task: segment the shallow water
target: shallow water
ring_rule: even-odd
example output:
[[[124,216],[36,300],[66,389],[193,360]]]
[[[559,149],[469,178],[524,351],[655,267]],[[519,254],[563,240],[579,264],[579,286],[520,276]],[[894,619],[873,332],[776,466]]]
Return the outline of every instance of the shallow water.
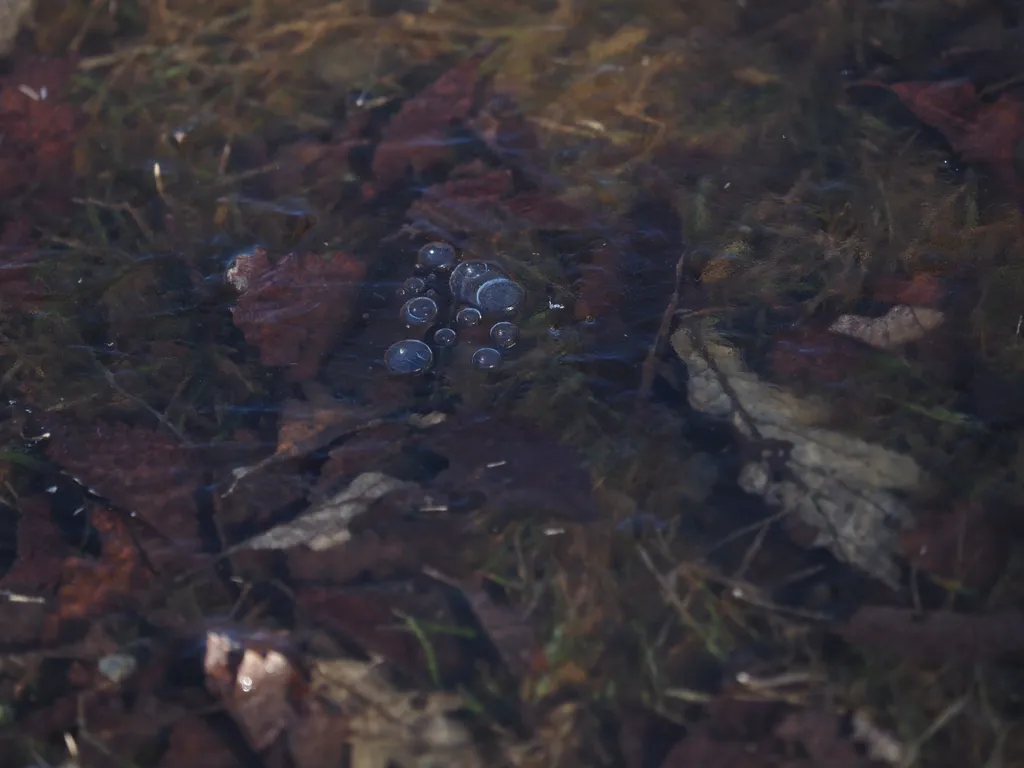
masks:
[[[3,212],[0,322],[5,360],[0,547],[8,631],[0,633],[4,764],[61,763],[73,744],[82,762],[177,766],[208,752],[212,765],[334,765],[368,738],[324,660],[379,658],[403,690],[426,696],[458,691],[477,746],[508,765],[775,765],[800,753],[801,765],[866,765],[865,752],[891,764],[1010,765],[1020,753],[1019,541],[1023,283],[1017,146],[1023,141],[1017,9],[976,3],[720,3],[218,2],[84,4],[58,12],[41,1],[36,27],[20,32],[0,87]],[[479,765],[478,747],[441,748],[388,729],[393,765],[424,752],[446,765]],[[501,284],[465,273],[480,261]]]

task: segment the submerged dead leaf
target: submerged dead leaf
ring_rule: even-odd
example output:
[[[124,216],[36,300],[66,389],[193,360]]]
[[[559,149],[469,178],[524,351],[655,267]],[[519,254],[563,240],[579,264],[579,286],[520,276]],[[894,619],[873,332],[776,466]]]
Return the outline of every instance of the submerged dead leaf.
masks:
[[[901,534],[901,544],[906,560],[916,568],[949,585],[951,589],[985,590],[992,586],[1002,575],[1012,550],[1013,541],[997,528],[994,521],[981,504],[976,502],[959,504],[950,509],[917,514],[913,528]]]
[[[975,614],[939,611],[922,614],[906,608],[870,605],[861,607],[849,618],[830,629],[857,648],[884,653],[911,663],[939,664],[950,662],[969,664],[1005,660],[1018,660],[1024,656],[1024,614],[1017,610],[1008,610],[997,613]]]
[[[465,704],[457,694],[439,692],[428,694],[400,691],[390,682],[379,665],[343,659],[321,659],[312,665],[312,684],[316,694],[326,700],[345,716],[350,736],[353,768],[385,768],[399,764],[405,768],[429,768],[440,765],[456,768],[478,768],[482,763],[468,728],[451,716]]]
[[[1005,93],[992,103],[982,101],[974,85],[966,79],[934,82],[909,82],[895,83],[888,86],[921,121],[941,132],[953,148],[966,162],[992,164],[1012,164],[1017,142],[1024,138],[1024,115],[1020,102]]]
[[[120,508],[135,515],[153,531],[158,532],[165,541],[147,544],[147,555],[158,567],[202,549],[195,495],[204,483],[204,471],[190,450],[172,437],[160,431],[99,421],[87,425],[55,413],[47,418],[51,437],[46,454],[73,477]]]
[[[393,492],[419,489],[415,484],[401,481],[377,472],[369,472],[356,477],[348,487],[292,521],[275,527],[244,542],[234,549],[271,550],[304,546],[314,551],[322,551],[344,543],[351,539],[350,523],[357,517],[365,512],[372,503]]]
[[[9,202],[32,190],[31,208],[50,213],[58,213],[66,207],[70,198],[69,172],[74,166],[74,146],[84,122],[83,114],[64,101],[76,62],[72,60],[19,59],[14,71],[0,80],[0,135],[4,136],[0,151],[0,197]]]
[[[11,646],[48,644],[66,639],[67,633],[77,634],[92,620],[103,616],[105,612],[130,607],[138,595],[153,582],[153,574],[122,513],[96,505],[89,507],[88,518],[99,546],[99,555],[92,556],[80,553],[68,543],[51,518],[49,497],[24,498],[20,504],[21,517],[18,528],[18,553],[14,565],[0,580],[4,603],[4,623],[0,641]]]
[[[53,618],[57,621],[93,618],[123,602],[130,604],[153,580],[154,575],[147,565],[140,549],[130,532],[122,513],[96,506],[90,513],[90,522],[99,535],[102,549],[98,558],[72,557],[65,563],[63,580],[58,595],[59,614]]]
[[[579,229],[588,222],[588,215],[578,208],[556,197],[537,192],[515,192],[512,173],[506,169],[491,169],[476,162],[455,168],[447,181],[428,187],[407,211],[407,218],[413,222],[413,226],[426,227],[446,233],[489,234],[531,231],[536,229],[557,231]]]
[[[768,356],[773,376],[778,380],[787,383],[822,384],[835,384],[850,381],[876,353],[856,341],[846,337],[820,330],[799,329],[788,333],[780,333],[774,337]]]
[[[20,499],[16,558],[10,569],[0,579],[0,588],[3,592],[5,620],[0,631],[0,642],[10,646],[19,646],[38,642],[47,614],[52,608],[52,602],[61,582],[65,559],[71,551],[61,532],[52,519],[50,497],[36,496]]]
[[[581,321],[587,321],[614,316],[620,308],[624,292],[624,283],[621,273],[622,251],[618,243],[606,242],[595,248],[591,255],[591,260],[580,267],[580,277],[574,286],[577,296],[574,306],[574,317]]]
[[[929,332],[940,326],[944,320],[944,315],[941,311],[925,307],[914,307],[907,305],[898,305],[890,309],[885,315],[875,318],[846,314],[836,319],[828,329],[832,332],[859,340],[877,349],[886,350],[921,339]]]
[[[417,95],[407,100],[385,128],[373,157],[374,192],[383,191],[402,179],[409,168],[418,173],[449,158],[453,149],[448,132],[470,116],[474,107],[480,65],[487,55],[478,54],[455,66]]]
[[[901,765],[906,755],[906,751],[899,742],[871,726],[868,720],[862,715],[860,721],[861,727],[854,737],[866,746],[867,757],[861,755],[854,740],[844,735],[842,719],[838,715],[819,709],[804,709],[789,713],[778,725],[775,732],[778,737],[788,742],[798,744],[809,753],[813,765],[828,766],[832,768],[868,768],[880,761],[893,765]]]
[[[157,768],[181,768],[188,766],[195,768],[242,768],[243,764],[242,759],[231,750],[228,740],[199,715],[190,714],[175,723],[169,734],[167,749]]]
[[[315,376],[323,357],[346,328],[352,316],[366,265],[360,260],[341,252],[326,254],[289,254],[272,265],[266,252],[259,248],[238,257],[227,278],[241,293],[232,311],[235,324],[241,329],[249,343],[259,348],[263,365],[284,367],[289,381],[304,381]]]
[[[274,455],[278,459],[300,457],[318,449],[360,426],[375,424],[375,416],[362,407],[326,396],[303,400],[290,399],[285,401],[279,427],[277,448]]]
[[[1020,180],[1014,166],[1018,144],[1024,139],[1024,110],[1019,100],[1005,92],[992,102],[983,101],[973,83],[966,79],[955,79],[935,82],[901,82],[890,84],[872,81],[864,82],[859,85],[885,88],[893,92],[918,119],[941,133],[949,143],[951,148],[966,162],[987,165],[998,181],[1015,196],[1019,196],[1021,189]]]
[[[295,693],[302,693],[304,683],[301,676],[284,653],[272,647],[260,649],[249,647],[225,633],[211,632],[207,636],[203,668],[206,676],[206,684],[211,693],[218,697],[253,749],[260,752],[274,744],[299,718]],[[284,638],[275,638],[279,645]]]
[[[894,556],[899,550],[898,531],[913,521],[911,511],[893,492],[915,490],[926,478],[912,457],[819,426],[830,414],[824,403],[801,399],[760,379],[746,368],[737,350],[720,339],[685,328],[673,334],[672,345],[689,370],[688,395],[690,404],[698,411],[728,421],[749,444],[754,456],[742,468],[738,480],[741,489],[763,497],[768,504],[793,513],[818,533],[816,544],[830,549],[834,555],[895,587],[900,579]]]
[[[423,433],[422,448],[442,454],[449,461],[449,467],[436,478],[435,486],[455,497],[464,497],[475,492],[483,495],[494,510],[507,514],[585,521],[593,516],[595,509],[592,480],[578,453],[531,424],[514,418],[470,415],[450,420]]]

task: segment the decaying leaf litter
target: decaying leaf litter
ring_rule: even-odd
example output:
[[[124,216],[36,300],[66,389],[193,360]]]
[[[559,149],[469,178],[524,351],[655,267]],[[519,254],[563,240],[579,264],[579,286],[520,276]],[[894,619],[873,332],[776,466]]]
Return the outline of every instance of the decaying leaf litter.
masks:
[[[897,8],[858,3],[708,4],[226,2],[40,3],[15,41],[0,91],[4,185],[0,326],[6,355],[3,474],[3,760],[13,765],[479,765],[1007,765],[1020,758],[1020,533],[1021,229],[1016,146],[1022,137],[1016,10],[938,1]],[[491,370],[473,361],[493,321],[461,326],[445,280],[417,266],[417,251],[438,241],[526,290],[511,319],[519,332]],[[389,374],[384,351],[402,339],[433,341],[433,327],[408,327],[399,308],[423,290],[459,338],[454,348],[432,343],[428,372]]]

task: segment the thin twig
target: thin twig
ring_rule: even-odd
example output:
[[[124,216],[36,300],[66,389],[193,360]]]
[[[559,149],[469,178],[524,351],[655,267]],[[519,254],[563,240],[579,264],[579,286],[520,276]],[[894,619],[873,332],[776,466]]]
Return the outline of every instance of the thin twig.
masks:
[[[676,264],[674,289],[668,305],[665,310],[656,336],[643,364],[641,374],[641,380],[638,392],[639,399],[645,399],[649,396],[654,379],[657,356],[671,329],[671,325],[679,304],[683,270],[686,258],[685,250],[680,256]]]

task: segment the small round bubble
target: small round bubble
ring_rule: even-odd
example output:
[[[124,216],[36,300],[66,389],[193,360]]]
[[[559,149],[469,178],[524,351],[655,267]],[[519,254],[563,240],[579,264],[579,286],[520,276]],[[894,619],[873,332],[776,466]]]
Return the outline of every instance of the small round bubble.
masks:
[[[492,278],[501,276],[501,272],[492,265],[482,261],[472,260],[462,262],[453,270],[449,279],[449,285],[452,295],[459,301],[466,303],[475,303],[476,295],[480,286]]]
[[[411,277],[404,281],[402,288],[403,293],[408,296],[416,296],[425,292],[427,287],[426,281],[422,278],[418,277]]]
[[[392,344],[384,353],[384,362],[389,372],[397,374],[409,375],[422,373],[429,369],[433,362],[433,353],[429,346],[421,340],[407,339]]]
[[[502,361],[502,356],[499,350],[488,347],[483,347],[475,351],[471,359],[472,365],[479,370],[492,370],[498,367]]]
[[[417,257],[417,263],[422,267],[428,269],[448,269],[454,265],[456,258],[456,253],[454,248],[450,244],[442,242],[433,242],[425,245],[419,250]]]
[[[517,326],[510,322],[504,321],[493,324],[490,330],[490,338],[498,349],[509,349],[517,343],[519,336],[519,330]]]
[[[433,339],[435,344],[441,347],[450,347],[455,345],[457,341],[457,335],[454,329],[446,327],[442,327],[435,331]]]
[[[403,322],[409,325],[421,326],[431,324],[437,316],[439,311],[437,303],[432,298],[425,296],[417,296],[407,301],[400,310],[400,316]]]
[[[482,284],[478,289],[473,303],[480,308],[483,312],[502,315],[512,315],[519,311],[525,300],[525,291],[521,285],[505,277],[498,277]]]
[[[456,323],[461,326],[466,327],[476,326],[481,322],[482,316],[480,311],[474,307],[464,307],[457,312],[456,317]]]

